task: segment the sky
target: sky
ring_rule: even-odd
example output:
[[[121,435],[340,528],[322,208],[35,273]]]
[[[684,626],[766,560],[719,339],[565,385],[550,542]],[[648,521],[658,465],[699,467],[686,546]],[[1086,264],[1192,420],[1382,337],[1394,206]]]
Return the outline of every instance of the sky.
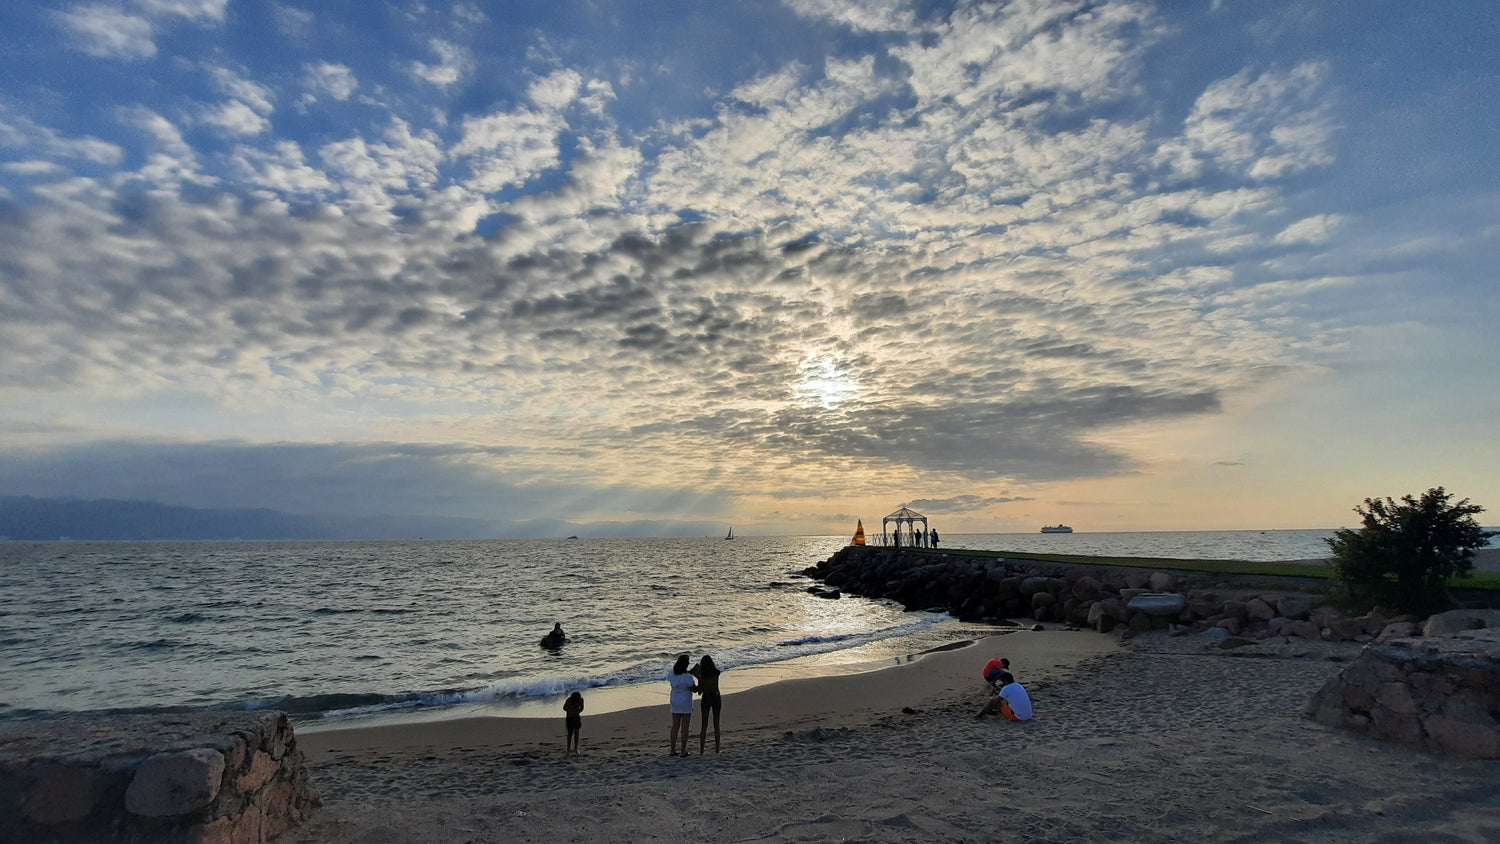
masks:
[[[295,513],[588,521],[673,519],[734,525],[738,533],[839,534],[909,504],[945,533],[1029,531],[1063,521],[1081,531],[1324,528],[1355,525],[1360,501],[1436,487],[1499,509],[1500,227],[1500,5],[1472,0],[1235,2],[877,0],[498,2],[175,0],[7,1],[0,24],[0,494],[147,500],[198,507],[266,507]]]

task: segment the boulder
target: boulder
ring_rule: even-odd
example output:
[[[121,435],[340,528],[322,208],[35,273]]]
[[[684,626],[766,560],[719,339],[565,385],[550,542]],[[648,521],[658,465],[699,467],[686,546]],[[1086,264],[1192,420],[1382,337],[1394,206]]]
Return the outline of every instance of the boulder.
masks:
[[[1500,628],[1500,610],[1488,609],[1460,609],[1436,614],[1428,618],[1423,630],[1423,636],[1443,636],[1465,631],[1489,628]]]
[[[1455,635],[1402,639],[1366,646],[1354,661],[1321,687],[1308,701],[1303,713],[1317,722],[1434,753],[1469,758],[1500,759],[1500,629],[1488,629]]]
[[[1232,634],[1230,631],[1222,627],[1215,626],[1206,629],[1194,636],[1210,644],[1217,644],[1230,638]]]
[[[1421,635],[1421,629],[1419,625],[1413,622],[1400,621],[1388,623],[1377,636],[1375,641],[1380,644],[1398,639],[1403,639]]]
[[[1033,576],[1025,578],[1021,581],[1019,591],[1022,598],[1028,601],[1037,593],[1048,591],[1051,584],[1051,578]]]
[[[1154,617],[1179,616],[1186,606],[1186,598],[1180,594],[1172,593],[1145,593],[1137,595],[1129,600],[1126,609],[1133,613],[1141,613]]]
[[[194,748],[188,750],[157,753],[148,758],[138,767],[125,795],[126,810],[134,814],[146,817],[163,817],[187,814],[207,806],[215,799],[222,783],[225,766],[224,756],[216,750],[208,748]]]
[[[1289,629],[1289,634],[1310,641],[1318,641],[1322,638],[1320,629],[1310,621],[1302,620],[1293,622]]]
[[[1282,616],[1294,619],[1307,619],[1313,608],[1324,602],[1322,598],[1309,595],[1291,595],[1279,597],[1275,603],[1277,613]]]
[[[52,719],[0,722],[0,841],[254,842],[262,844],[305,819],[321,800],[310,786],[304,760],[285,714],[272,711],[244,712],[207,711],[167,714],[75,715]]]
[[[1155,571],[1149,577],[1147,584],[1148,588],[1153,592],[1171,592],[1176,590],[1176,579],[1172,574],[1161,571]]]
[[[1263,599],[1256,597],[1246,602],[1245,609],[1248,620],[1255,621],[1268,621],[1277,616],[1275,609]]]
[[[1073,583],[1072,594],[1077,598],[1084,601],[1094,601],[1101,597],[1103,589],[1101,582],[1090,576],[1085,575]]]
[[[49,761],[30,764],[26,772],[31,784],[21,811],[27,820],[42,825],[72,824],[84,819],[93,811],[95,793],[97,789],[94,768],[61,764]]]

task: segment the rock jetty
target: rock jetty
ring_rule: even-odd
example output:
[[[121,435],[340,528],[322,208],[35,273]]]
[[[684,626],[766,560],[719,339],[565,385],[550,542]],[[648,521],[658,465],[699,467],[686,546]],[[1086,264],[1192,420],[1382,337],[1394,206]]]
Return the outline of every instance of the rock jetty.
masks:
[[[286,716],[277,711],[255,712],[206,712],[164,715],[133,714],[0,722],[0,842],[59,841],[194,842],[198,844],[248,844],[268,841],[304,819],[321,801],[309,784],[303,758]]]
[[[1314,694],[1303,713],[1317,722],[1434,753],[1467,758],[1500,759],[1500,628],[1494,626],[1415,638],[1401,638],[1364,647],[1356,659]]]
[[[1377,611],[1351,618],[1331,607],[1329,596],[1317,590],[1323,581],[1246,590],[1244,583],[1226,584],[1209,575],[1158,570],[1076,565],[865,546],[848,546],[802,573],[823,582],[809,590],[830,599],[844,593],[896,601],[909,609],[944,611],[964,620],[995,623],[1050,622],[1105,632],[1168,629],[1184,633],[1212,632],[1219,637],[1253,640],[1290,635],[1316,641],[1371,641],[1416,633],[1418,618]]]

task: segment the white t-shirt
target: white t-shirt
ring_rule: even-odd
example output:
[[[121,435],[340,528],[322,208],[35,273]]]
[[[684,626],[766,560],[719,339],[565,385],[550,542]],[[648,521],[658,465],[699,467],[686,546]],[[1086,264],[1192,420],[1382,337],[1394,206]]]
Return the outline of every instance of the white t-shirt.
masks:
[[[1033,710],[1031,701],[1027,692],[1019,683],[1013,682],[1000,689],[999,694],[1009,705],[1016,717],[1021,720],[1030,720],[1033,716]]]
[[[693,704],[691,688],[695,683],[696,679],[691,673],[685,671],[681,675],[669,671],[667,678],[671,686],[670,703],[671,712],[675,714],[691,714],[693,710]]]

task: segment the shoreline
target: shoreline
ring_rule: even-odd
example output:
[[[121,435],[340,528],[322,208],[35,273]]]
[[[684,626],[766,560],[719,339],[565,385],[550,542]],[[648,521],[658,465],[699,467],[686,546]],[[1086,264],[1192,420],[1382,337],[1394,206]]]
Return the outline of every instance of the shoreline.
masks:
[[[1029,632],[1026,627],[977,624],[948,618],[919,633],[880,639],[850,648],[839,648],[772,661],[728,666],[721,678],[721,689],[726,695],[789,680],[844,676],[882,671],[978,640]],[[586,696],[590,713],[601,714],[636,708],[667,705],[667,686],[657,678],[643,681],[570,688],[544,695],[453,703],[394,707],[379,712],[348,711],[326,716],[322,713],[289,713],[299,735],[370,726],[396,726],[476,718],[550,718],[560,711],[563,700],[575,689]],[[669,659],[660,663],[663,674],[670,666]],[[694,660],[703,654],[692,652]]]
[[[758,682],[737,677],[757,670],[726,670],[721,679],[724,695],[723,737],[731,741],[746,737],[756,738],[798,727],[837,726],[895,709],[931,705],[932,696],[966,684],[982,690],[979,669],[990,656],[1009,655],[1017,671],[1040,682],[1064,677],[1079,660],[1116,649],[1119,637],[1053,629],[1000,634],[973,641],[939,646],[897,662],[851,673],[822,673]],[[464,746],[544,752],[550,746],[562,747],[561,697],[552,715],[473,714],[303,730],[298,724],[297,738],[311,765],[334,754],[403,748]],[[638,692],[660,700],[647,704],[598,712],[586,707],[591,694],[586,690],[581,750],[636,750],[667,742],[666,685],[664,680]],[[695,697],[694,735],[700,727],[699,699]]]
[[[1318,725],[1300,714],[1306,699],[1360,651],[1355,643],[1268,641],[1227,651],[1187,636],[1151,633],[1131,638],[1050,629],[986,641],[873,673],[786,681],[725,697],[723,753],[698,756],[694,737],[688,758],[668,757],[666,706],[584,717],[582,755],[564,756],[562,719],[479,719],[458,723],[330,731],[298,738],[324,804],[307,823],[278,839],[289,842],[536,842],[614,840],[789,842],[856,840],[874,842],[1031,840],[1368,842],[1374,840],[1493,841],[1500,835],[1500,763],[1436,757]],[[1036,719],[1020,724],[973,717],[989,695],[977,673],[989,656],[1006,656],[1036,705]]]

